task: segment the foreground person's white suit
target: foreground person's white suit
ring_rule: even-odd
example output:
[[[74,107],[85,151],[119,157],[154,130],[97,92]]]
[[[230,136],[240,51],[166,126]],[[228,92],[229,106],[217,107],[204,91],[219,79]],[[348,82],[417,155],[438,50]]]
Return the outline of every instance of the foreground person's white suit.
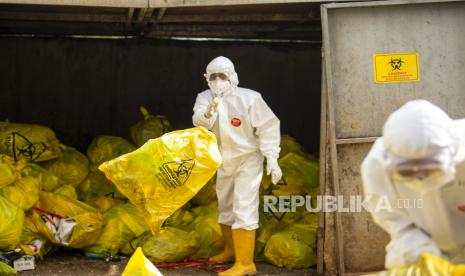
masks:
[[[264,101],[260,94],[249,89],[237,87],[239,81],[232,62],[224,57],[217,57],[208,64],[205,75],[210,89],[198,94],[194,108],[193,122],[194,126],[203,126],[214,132],[218,140],[223,162],[217,173],[217,194],[218,198],[219,218],[226,244],[224,252],[212,258],[213,260],[224,261],[232,260],[236,251],[236,264],[231,270],[226,271],[223,275],[240,275],[254,272],[253,255],[255,232],[258,226],[259,189],[263,173],[263,162],[265,157],[267,161],[267,173],[272,175],[272,180],[275,184],[280,180],[282,173],[277,161],[280,150],[280,122]],[[234,240],[234,246],[232,241],[231,236]]]
[[[391,242],[386,246],[385,268],[394,268],[402,265],[416,262],[423,251],[447,258],[454,262],[465,262],[465,120],[452,120],[439,108],[424,100],[418,100],[409,102],[390,115],[383,129],[383,137],[377,140],[361,166],[363,184],[365,196],[372,211],[372,217],[377,224],[390,234]],[[377,207],[384,206],[388,198],[392,210]]]

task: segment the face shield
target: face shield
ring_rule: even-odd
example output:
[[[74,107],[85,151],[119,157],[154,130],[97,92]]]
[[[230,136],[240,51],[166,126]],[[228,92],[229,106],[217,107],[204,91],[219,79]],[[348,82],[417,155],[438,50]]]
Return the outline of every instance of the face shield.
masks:
[[[396,156],[388,151],[385,154],[385,158],[389,175],[394,182],[405,185],[414,190],[421,193],[425,193],[440,188],[445,184],[453,180],[455,176],[455,170],[454,157],[451,150],[448,147],[437,151],[431,156],[427,158],[417,159],[404,159]]]

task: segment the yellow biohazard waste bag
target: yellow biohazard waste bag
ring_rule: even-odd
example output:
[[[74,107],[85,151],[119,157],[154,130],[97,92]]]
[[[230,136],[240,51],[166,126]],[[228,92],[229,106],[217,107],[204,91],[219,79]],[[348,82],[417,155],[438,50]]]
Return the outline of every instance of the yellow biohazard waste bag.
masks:
[[[421,254],[418,262],[414,264],[407,265],[387,271],[374,274],[370,275],[383,276],[424,276],[461,276],[465,275],[465,264],[455,265],[446,260],[428,253]]]
[[[315,154],[310,154],[306,152],[305,151],[303,146],[297,142],[297,140],[291,136],[287,135],[283,135],[281,136],[281,140],[280,149],[281,147],[280,156],[281,158],[285,156],[289,153],[291,152],[296,153],[303,156],[309,160],[314,162],[318,162],[318,156]]]
[[[17,161],[17,165],[18,163],[17,174],[20,167],[22,169],[19,175],[23,178],[32,178],[36,180],[34,181],[39,181],[41,190],[50,192],[55,190],[64,184],[57,176],[36,164],[32,163],[25,163],[28,165],[23,167],[22,166],[23,161]],[[20,181],[22,180],[17,180]]]
[[[128,242],[149,230],[144,221],[143,214],[135,207],[131,203],[119,204],[112,207],[106,212],[104,214],[104,227],[98,239],[93,245],[86,249],[87,252],[102,254],[108,256],[113,256],[119,253],[119,250],[125,246]]]
[[[291,152],[298,153],[304,153],[304,150],[303,146],[298,143],[296,139],[291,136],[287,135],[281,135],[281,142],[280,146],[281,150],[280,152],[280,156],[283,157],[289,153]]]
[[[280,231],[289,226],[296,223],[310,223],[308,222],[299,222],[308,216],[312,216],[312,224],[317,224],[318,217],[316,214],[308,212],[305,206],[301,206],[296,208],[295,212],[279,212],[279,205],[272,205],[276,208],[270,208],[265,210],[262,201],[259,208],[259,227],[256,233],[256,239],[255,252],[256,256],[262,254],[266,243],[267,243],[272,235],[277,232]]]
[[[141,248],[139,246],[135,252],[128,262],[122,276],[163,276],[155,266],[145,257]]]
[[[85,201],[91,198],[99,197],[103,196],[121,199],[125,199],[125,197],[110,180],[106,178],[103,172],[99,171],[91,171],[86,179],[78,186],[77,190],[79,199]]]
[[[184,207],[180,209],[179,209],[165,221],[164,226],[169,227],[180,228],[178,229],[188,230],[192,229],[193,225],[192,224],[196,216],[194,213],[189,210],[184,209]]]
[[[224,242],[220,226],[218,222],[218,218],[219,214],[217,205],[216,201],[204,206],[199,206],[192,209],[192,210],[197,216],[192,224],[193,224],[193,231],[199,235],[199,244],[198,249],[192,257],[193,258],[207,258],[215,255],[221,252],[224,247]]]
[[[215,174],[208,182],[192,199],[190,202],[191,202],[195,205],[207,205],[211,203],[212,202],[217,200],[216,189],[216,176]]]
[[[16,180],[11,184],[0,188],[0,195],[6,198],[26,211],[32,207],[38,199],[40,189],[45,190],[51,188],[57,188],[60,184],[58,178],[39,166],[33,163],[26,162],[22,160],[15,162],[12,159],[8,161],[6,156],[3,161],[4,162],[15,168]]]
[[[13,183],[14,182],[16,178],[15,173],[15,168],[14,163],[13,163],[11,158],[6,155],[0,154],[0,188],[8,185]]]
[[[135,145],[139,147],[141,146],[150,139],[154,139],[159,137],[166,133],[171,131],[171,125],[168,119],[164,116],[158,115],[154,116],[149,113],[145,107],[141,106],[140,109],[144,119],[138,122],[130,128],[130,136],[132,141]]]
[[[61,156],[59,158],[41,163],[42,168],[43,167],[58,177],[59,177],[62,182],[67,185],[71,185],[76,188],[87,176],[89,171],[89,161],[86,156],[75,149],[74,147],[64,146]]]
[[[319,186],[319,162],[311,161],[305,156],[292,152],[281,158],[278,161],[283,173],[283,176],[280,182],[272,187],[272,193],[277,196],[284,195],[305,195],[311,193],[312,189]]]
[[[0,197],[0,250],[8,251],[15,248],[19,244],[24,222],[24,211],[14,204],[8,200],[1,196]]]
[[[131,247],[136,248],[140,245],[145,255],[151,260],[157,262],[179,262],[192,256],[197,250],[199,237],[197,233],[193,231],[190,232],[170,227],[163,227],[160,231],[153,235],[149,232],[131,242]]]
[[[75,188],[71,185],[64,185],[56,189],[53,193],[68,197],[73,199],[77,200],[77,194]]]
[[[314,224],[294,224],[277,233],[273,234],[265,246],[264,255],[270,263],[280,267],[285,267],[291,269],[296,269],[307,268],[315,265],[317,261],[316,245],[317,227],[316,221]]]
[[[106,161],[113,159],[122,155],[131,152],[137,148],[131,143],[123,138],[115,136],[98,136],[93,139],[87,150],[87,155],[91,163],[91,169],[97,166]]]
[[[160,228],[163,222],[178,209],[188,202],[208,181],[214,174],[221,163],[221,156],[218,149],[216,138],[213,133],[202,127],[198,127],[168,133],[156,139],[150,140],[140,148],[128,154],[102,164],[99,168],[135,206],[144,211],[147,224],[152,232],[156,233]]]
[[[32,215],[32,219],[41,234],[48,238],[51,242],[57,245],[62,245],[74,248],[84,248],[89,246],[95,242],[99,235],[103,224],[103,216],[98,210],[80,201],[56,194],[47,192],[40,192],[38,201],[31,210]]]
[[[16,275],[17,273],[17,271],[13,268],[6,264],[0,261],[0,275]]]
[[[113,206],[119,204],[126,203],[122,200],[114,198],[111,196],[100,196],[96,197],[90,198],[84,201],[87,204],[97,209],[101,212],[103,213],[105,212]]]
[[[21,235],[19,247],[20,247],[24,255],[37,256],[42,259],[46,255],[53,249],[53,244],[49,241],[43,236],[39,232],[39,230],[34,223],[31,217],[29,215],[25,217],[23,229]]]
[[[40,189],[39,183],[30,178],[26,178],[21,181],[19,181],[13,184],[0,188],[0,196],[2,196],[10,201],[25,211],[29,210],[37,201],[39,197],[39,193]]]
[[[44,126],[28,124],[21,124],[6,122],[0,122],[0,152],[14,158],[14,160],[22,160],[34,162],[38,162],[58,158],[60,154],[60,144],[52,130]]]

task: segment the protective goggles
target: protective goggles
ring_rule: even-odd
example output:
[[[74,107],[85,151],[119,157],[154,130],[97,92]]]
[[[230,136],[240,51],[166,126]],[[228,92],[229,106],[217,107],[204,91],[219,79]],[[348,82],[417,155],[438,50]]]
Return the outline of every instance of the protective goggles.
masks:
[[[415,180],[438,179],[448,174],[449,171],[453,171],[454,169],[453,157],[448,149],[440,151],[429,158],[408,160],[397,157],[389,153],[386,153],[386,159],[388,162],[388,166],[392,179],[400,182],[407,182]]]
[[[222,73],[213,73],[209,75],[208,79],[209,81],[213,81],[217,79],[218,77],[221,80],[225,80],[223,81],[229,80],[228,76],[226,74]]]
[[[403,182],[414,180],[422,180],[434,177],[439,177],[445,174],[444,168],[441,163],[437,163],[431,159],[431,162],[426,163],[422,162],[417,163],[415,162],[407,162],[403,164],[400,164],[394,167],[392,175],[394,179],[398,181]]]

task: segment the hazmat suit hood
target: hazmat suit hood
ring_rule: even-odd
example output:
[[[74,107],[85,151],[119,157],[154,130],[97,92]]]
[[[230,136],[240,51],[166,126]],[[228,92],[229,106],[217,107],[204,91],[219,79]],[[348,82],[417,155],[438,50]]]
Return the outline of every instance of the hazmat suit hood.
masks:
[[[409,102],[390,115],[383,129],[383,136],[385,151],[384,157],[390,177],[395,181],[402,182],[413,190],[423,194],[437,189],[454,179],[456,171],[456,164],[463,161],[463,152],[461,129],[446,113],[436,106],[424,100],[417,100]],[[402,172],[402,167],[407,170]]]
[[[209,78],[211,74],[218,73],[222,73],[226,75],[229,79],[232,85],[235,87],[239,84],[238,76],[236,72],[235,73],[235,69],[234,65],[231,60],[223,56],[219,56],[214,59],[207,65],[206,72],[204,75],[207,81],[208,82],[209,82]]]
[[[383,129],[383,137],[385,149],[392,154],[400,158],[408,160],[417,159],[425,159],[430,157],[442,149],[449,148],[453,155],[460,159],[455,161],[463,161],[463,156],[460,143],[460,134],[452,119],[442,110],[438,107],[425,100],[415,100],[407,103],[388,117]],[[460,156],[456,155],[460,152]]]

